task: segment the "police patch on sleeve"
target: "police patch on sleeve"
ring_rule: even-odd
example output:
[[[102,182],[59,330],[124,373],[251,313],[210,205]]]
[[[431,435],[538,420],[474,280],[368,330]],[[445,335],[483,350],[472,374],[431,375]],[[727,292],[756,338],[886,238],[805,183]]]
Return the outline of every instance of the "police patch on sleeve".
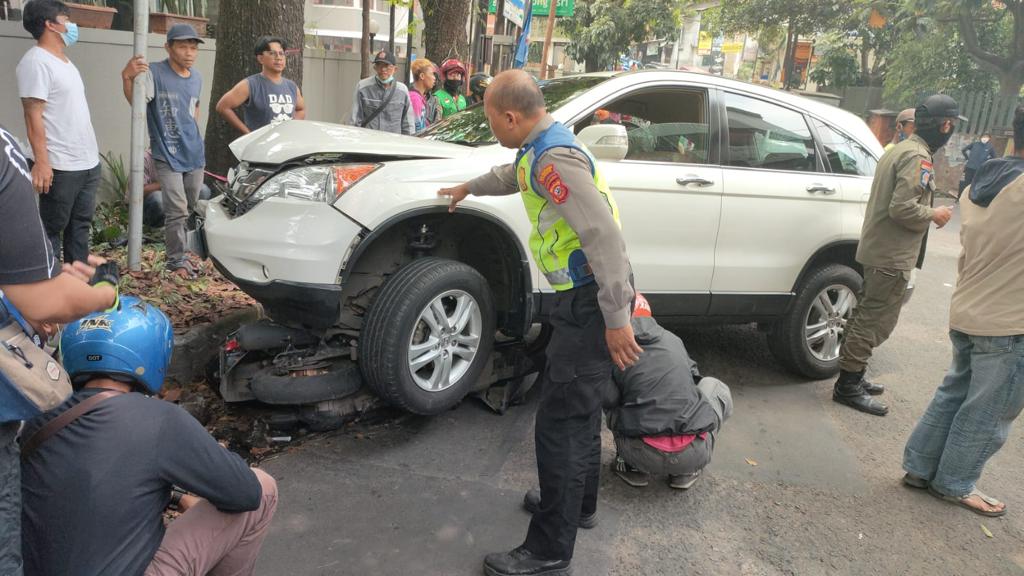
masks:
[[[921,160],[920,167],[920,186],[923,188],[928,188],[933,179],[934,175],[933,165],[932,162],[925,160]]]
[[[545,188],[556,204],[561,204],[565,202],[569,194],[569,189],[563,182],[560,175],[553,164],[548,164],[540,170],[538,179],[542,186]]]

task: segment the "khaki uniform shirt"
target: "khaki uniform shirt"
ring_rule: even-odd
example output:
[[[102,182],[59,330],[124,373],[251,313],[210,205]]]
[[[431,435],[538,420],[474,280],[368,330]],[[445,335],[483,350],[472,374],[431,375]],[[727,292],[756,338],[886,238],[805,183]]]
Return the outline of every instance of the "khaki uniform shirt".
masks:
[[[976,336],[1012,336],[1024,334],[1024,239],[1024,175],[1002,189],[987,208],[976,205],[969,198],[969,192],[965,192],[960,203],[962,250],[959,259],[957,285],[952,298],[950,314],[950,327],[957,331]]]
[[[537,160],[537,164],[554,164],[569,194],[563,202],[552,202],[558,213],[580,238],[582,248],[593,271],[598,287],[598,301],[607,329],[622,328],[630,323],[630,304],[634,294],[630,280],[631,270],[622,233],[595,184],[588,159],[579,151],[563,147],[556,147],[547,151]],[[507,164],[493,168],[487,173],[468,182],[470,193],[474,195],[503,195],[519,193],[514,164]],[[534,127],[524,142],[524,147],[534,140],[555,121],[548,115]],[[535,181],[533,189],[547,197],[547,189]]]
[[[856,257],[858,262],[866,266],[910,271],[919,259],[923,239],[928,230],[935,211],[931,206],[934,189],[934,173],[930,151],[926,143],[916,134],[895,146],[882,156],[876,169]]]

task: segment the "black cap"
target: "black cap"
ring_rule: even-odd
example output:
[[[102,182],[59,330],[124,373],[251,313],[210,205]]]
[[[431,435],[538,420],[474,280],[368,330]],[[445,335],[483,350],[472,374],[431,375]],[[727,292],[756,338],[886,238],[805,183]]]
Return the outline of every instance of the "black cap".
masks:
[[[177,40],[197,40],[201,43],[204,43],[203,38],[199,36],[194,28],[190,24],[178,23],[180,24],[175,24],[168,30],[166,39],[168,44]]]
[[[956,118],[966,122],[967,118],[960,115],[958,103],[952,97],[942,94],[934,94],[926,98],[915,110],[915,118],[920,119],[929,118],[933,119],[952,118]]]
[[[390,52],[386,50],[381,50],[375,54],[373,62],[375,64],[383,62],[392,65],[396,65],[396,60],[394,55]]]

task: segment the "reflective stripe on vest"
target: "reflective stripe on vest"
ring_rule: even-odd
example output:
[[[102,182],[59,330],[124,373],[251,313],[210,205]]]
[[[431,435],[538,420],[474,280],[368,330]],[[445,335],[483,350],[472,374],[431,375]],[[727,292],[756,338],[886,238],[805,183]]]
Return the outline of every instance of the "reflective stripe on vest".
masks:
[[[532,226],[530,241],[531,252],[539,268],[555,291],[564,291],[594,282],[593,274],[576,233],[559,214],[547,196],[538,193],[534,188],[534,177],[537,161],[549,148],[564,147],[579,150],[589,161],[596,188],[604,199],[616,223],[620,225],[618,209],[607,184],[596,165],[596,161],[568,128],[556,121],[532,142],[520,150],[516,162],[517,179],[522,199]]]

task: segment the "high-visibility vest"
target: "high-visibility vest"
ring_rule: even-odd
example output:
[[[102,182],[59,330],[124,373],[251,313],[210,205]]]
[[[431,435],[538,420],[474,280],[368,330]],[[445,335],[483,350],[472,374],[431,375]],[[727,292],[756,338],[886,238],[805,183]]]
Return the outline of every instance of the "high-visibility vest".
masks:
[[[557,167],[538,166],[536,161],[552,148],[563,147],[579,150],[588,159],[596,188],[603,198],[617,225],[621,226],[617,206],[606,182],[597,167],[595,159],[565,126],[555,122],[530,143],[519,150],[516,161],[517,181],[527,214],[532,224],[530,248],[539,268],[555,291],[568,290],[594,282],[593,272],[582,249],[579,237],[560,215],[552,204],[552,196],[557,194],[559,185],[564,186],[562,182],[551,180],[558,178]],[[549,191],[548,195],[539,194],[533,187],[535,173],[538,181]]]

